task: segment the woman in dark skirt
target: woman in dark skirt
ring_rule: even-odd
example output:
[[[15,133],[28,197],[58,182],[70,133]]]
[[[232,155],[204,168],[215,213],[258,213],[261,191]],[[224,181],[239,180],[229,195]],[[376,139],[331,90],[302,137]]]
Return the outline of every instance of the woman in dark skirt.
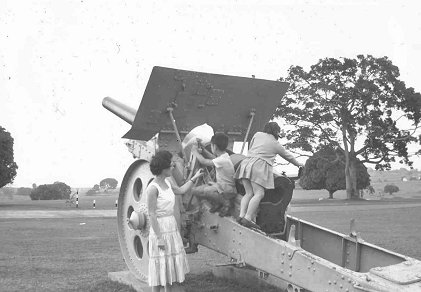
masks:
[[[289,152],[278,142],[278,138],[280,131],[279,125],[275,122],[270,122],[265,125],[263,132],[256,132],[251,141],[249,150],[246,158],[242,161],[235,174],[235,179],[241,179],[246,192],[241,201],[240,214],[238,220],[239,223],[247,227],[260,228],[253,220],[256,216],[258,206],[264,195],[265,189],[274,189],[273,165],[276,155],[279,155],[291,163],[301,168],[303,164],[297,161],[290,152]]]

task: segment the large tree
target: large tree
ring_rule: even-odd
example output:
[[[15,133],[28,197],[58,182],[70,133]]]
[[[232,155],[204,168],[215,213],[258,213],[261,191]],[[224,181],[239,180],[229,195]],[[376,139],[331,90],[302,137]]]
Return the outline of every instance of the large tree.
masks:
[[[333,195],[337,190],[346,190],[346,182],[344,170],[345,158],[344,151],[339,148],[334,149],[329,145],[325,145],[311,157],[306,162],[303,174],[300,179],[299,184],[305,189],[311,190],[326,189],[329,193],[329,198],[333,199]],[[359,190],[367,188],[370,184],[370,175],[369,175],[366,167],[359,160],[357,163],[357,187]]]
[[[17,173],[16,171],[18,168],[17,164],[14,161],[14,153],[13,148],[14,140],[9,132],[7,132],[4,128],[0,126],[0,188],[10,183],[12,183]]]
[[[291,66],[286,77],[279,80],[289,82],[290,86],[284,98],[282,98],[275,114],[295,129],[286,132],[289,143],[285,145],[292,150],[305,151],[309,157],[318,150],[318,145],[329,143],[334,147],[341,147],[345,154],[345,163],[344,168],[346,180],[347,198],[358,197],[356,169],[358,156],[361,162],[374,164],[376,169],[390,169],[391,163],[397,160],[402,163],[412,166],[410,158],[412,153],[408,153],[408,143],[421,141],[421,136],[417,136],[417,130],[420,126],[421,112],[421,95],[412,88],[408,88],[399,78],[399,69],[386,57],[378,58],[368,55],[358,55],[356,59],[341,58],[337,59],[327,58],[320,60],[307,71],[299,66]]]

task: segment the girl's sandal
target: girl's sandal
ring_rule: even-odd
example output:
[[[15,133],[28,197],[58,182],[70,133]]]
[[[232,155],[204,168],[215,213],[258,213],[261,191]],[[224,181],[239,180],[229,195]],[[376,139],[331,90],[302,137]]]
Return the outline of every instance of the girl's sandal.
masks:
[[[246,219],[247,218],[242,218],[241,222],[239,223],[245,227],[250,228],[261,229],[260,226],[255,223],[251,221]]]

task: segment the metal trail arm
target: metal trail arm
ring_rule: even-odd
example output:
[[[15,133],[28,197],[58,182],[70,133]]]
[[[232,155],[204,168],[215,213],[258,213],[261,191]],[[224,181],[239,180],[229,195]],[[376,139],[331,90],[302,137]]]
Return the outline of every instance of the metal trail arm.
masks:
[[[201,222],[197,222],[193,232],[196,243],[207,247],[237,260],[237,264],[246,264],[308,291],[346,291],[350,292],[373,291],[401,292],[406,291],[419,291],[421,283],[412,279],[416,271],[421,268],[421,262],[415,259],[408,258],[369,244],[362,241],[358,241],[359,246],[364,250],[365,261],[374,258],[374,262],[368,267],[364,268],[365,272],[357,272],[349,268],[341,266],[323,258],[303,247],[303,245],[328,244],[322,239],[339,240],[342,236],[318,226],[295,218],[288,219],[295,224],[290,226],[290,233],[288,241],[271,238],[260,232],[243,227],[231,219],[210,213],[202,206]],[[384,271],[394,271],[394,275],[390,279]],[[297,224],[298,238],[294,235],[296,227]],[[376,261],[382,268],[376,268]],[[336,249],[331,247],[331,253]]]

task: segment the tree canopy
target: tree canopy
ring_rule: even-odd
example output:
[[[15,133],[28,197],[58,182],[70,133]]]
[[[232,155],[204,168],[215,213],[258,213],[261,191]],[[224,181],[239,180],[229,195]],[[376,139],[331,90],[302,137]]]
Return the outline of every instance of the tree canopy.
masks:
[[[9,132],[7,132],[4,128],[0,126],[0,188],[10,183],[12,183],[17,173],[18,167],[14,160],[14,153],[13,148],[14,140]]]
[[[112,178],[106,178],[100,181],[100,187],[104,189],[106,191],[110,189],[116,189],[117,185],[118,185],[118,181],[116,179]]]
[[[279,80],[289,82],[290,86],[284,98],[282,98],[274,116],[282,118],[287,125],[291,125],[291,129],[286,132],[288,141],[286,145],[290,150],[304,151],[309,157],[318,150],[319,146],[327,143],[334,147],[341,147],[345,154],[345,167],[347,192],[348,198],[357,197],[356,174],[357,155],[361,162],[374,164],[376,169],[390,169],[391,163],[396,161],[412,166],[408,149],[408,143],[421,141],[421,137],[417,131],[420,127],[421,113],[421,94],[410,87],[406,86],[404,82],[399,79],[399,69],[387,57],[377,58],[370,55],[358,55],[356,59],[342,58],[327,58],[320,60],[307,71],[299,66],[291,66],[286,77]]]
[[[86,192],[87,195],[91,195],[99,193],[100,189],[100,186],[97,184],[96,184],[92,187],[94,188],[92,188]]]
[[[385,185],[384,190],[385,193],[389,193],[391,195],[394,193],[399,191],[399,187],[395,186],[397,185],[390,184],[389,185]]]
[[[71,190],[70,186],[62,182],[56,182],[52,184],[47,184],[41,185],[34,189],[32,189],[30,196],[32,200],[49,200],[68,199],[70,198]]]
[[[25,196],[29,196],[31,193],[33,189],[31,188],[25,187],[21,187],[16,190],[16,195]]]
[[[344,163],[345,157],[344,152],[341,148],[334,149],[330,145],[325,145],[311,157],[306,162],[304,170],[299,182],[303,189],[311,190],[326,189],[329,193],[329,198],[333,198],[334,192],[346,189],[346,184],[344,168],[345,162]],[[357,165],[357,189],[364,189],[368,187],[370,183],[370,177],[366,168],[360,161]]]
[[[13,195],[15,194],[15,189],[12,187],[2,187],[4,188],[0,188],[0,197],[4,195],[5,196],[9,199],[13,199]]]

